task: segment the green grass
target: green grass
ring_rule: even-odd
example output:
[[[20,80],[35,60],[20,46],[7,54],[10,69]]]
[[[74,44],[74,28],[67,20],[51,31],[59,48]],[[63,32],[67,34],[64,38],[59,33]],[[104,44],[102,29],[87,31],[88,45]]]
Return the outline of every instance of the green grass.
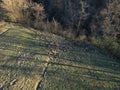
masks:
[[[113,56],[116,58],[120,59],[120,45],[119,40],[115,37],[117,36],[106,36],[102,38],[96,38],[98,39],[94,38],[91,38],[91,43],[96,46],[108,52]],[[119,61],[119,60],[118,59],[118,61]]]
[[[18,26],[12,26],[12,27],[8,25],[7,27],[8,31],[0,36],[0,90],[37,90],[90,90],[119,90],[120,88],[120,65],[116,60],[111,58],[109,55],[94,47],[90,45],[83,43],[79,42],[79,45],[76,45],[71,42],[70,42],[59,36],[54,35],[49,33],[36,31]],[[59,45],[57,45],[53,43],[57,43]]]
[[[9,28],[9,27],[13,27],[12,26],[4,23],[5,22],[0,22],[0,35],[7,31]]]

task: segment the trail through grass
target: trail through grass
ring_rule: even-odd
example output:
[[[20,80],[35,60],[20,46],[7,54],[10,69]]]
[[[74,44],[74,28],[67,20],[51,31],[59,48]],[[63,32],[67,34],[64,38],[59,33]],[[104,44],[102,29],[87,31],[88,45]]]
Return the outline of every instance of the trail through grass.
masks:
[[[0,27],[0,29],[6,27],[7,27],[8,32],[4,33],[3,34],[4,30],[0,32],[1,33],[0,38],[0,90],[119,90],[120,88],[120,63],[116,62],[116,60],[112,58],[107,54],[96,48],[95,47],[85,43],[80,42],[76,44],[77,43],[70,42],[59,36],[54,35],[49,33],[36,31],[31,29],[24,28],[19,26],[11,26],[7,25],[9,26]]]

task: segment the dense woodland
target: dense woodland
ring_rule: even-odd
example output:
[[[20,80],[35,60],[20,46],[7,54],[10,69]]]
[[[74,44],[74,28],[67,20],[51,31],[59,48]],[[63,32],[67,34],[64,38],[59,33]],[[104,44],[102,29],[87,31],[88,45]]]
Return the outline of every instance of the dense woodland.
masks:
[[[58,34],[70,39],[80,41],[87,41],[109,52],[114,56],[118,58],[120,58],[120,0],[31,0],[1,0],[0,18],[3,19],[8,22],[19,23],[25,26],[28,26],[34,28],[38,30],[46,31]]]
[[[46,15],[48,20],[51,21],[53,20],[53,18],[64,27],[67,28],[71,28],[76,32],[77,36],[81,34],[85,34],[87,36],[101,36],[106,34],[108,35],[115,34],[119,32],[120,24],[120,1],[118,0],[32,0],[39,3],[42,3],[44,6]]]

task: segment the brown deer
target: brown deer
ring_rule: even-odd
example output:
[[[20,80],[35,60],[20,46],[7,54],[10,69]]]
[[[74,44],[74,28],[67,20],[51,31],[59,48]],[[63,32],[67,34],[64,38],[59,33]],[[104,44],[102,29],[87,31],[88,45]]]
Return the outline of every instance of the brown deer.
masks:
[[[0,21],[0,26],[4,26],[5,25],[5,21],[1,20],[3,21]]]

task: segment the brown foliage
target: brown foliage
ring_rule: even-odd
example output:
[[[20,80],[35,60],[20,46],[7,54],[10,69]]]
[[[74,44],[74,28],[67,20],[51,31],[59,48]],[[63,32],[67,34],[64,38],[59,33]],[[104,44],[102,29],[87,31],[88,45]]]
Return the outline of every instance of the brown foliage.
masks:
[[[40,26],[42,21],[45,17],[44,11],[44,7],[40,4],[34,3],[30,0],[3,0],[2,7],[3,8],[7,11],[7,21],[15,22],[19,23],[24,24],[35,27],[36,28],[40,28]]]

